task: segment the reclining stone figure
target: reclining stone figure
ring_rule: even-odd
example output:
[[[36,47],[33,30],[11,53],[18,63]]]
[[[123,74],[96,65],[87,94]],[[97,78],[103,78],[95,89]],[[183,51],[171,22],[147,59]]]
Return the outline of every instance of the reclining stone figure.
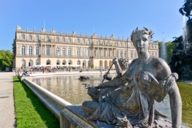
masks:
[[[117,88],[120,87],[118,86],[123,84],[123,83],[121,78],[126,71],[127,67],[127,65],[128,65],[126,60],[122,58],[114,58],[112,62],[112,64],[108,71],[104,74],[102,83],[98,86],[97,87],[91,86],[88,87],[88,93],[94,101],[95,100],[101,100],[107,95]],[[113,65],[115,66],[115,70],[117,75],[113,78],[109,76],[108,75],[110,70]],[[109,81],[103,83],[103,82],[105,79]],[[120,83],[122,84],[119,84]]]
[[[89,117],[87,117],[91,120],[98,120],[103,121],[109,124],[116,126],[122,125],[122,127],[129,127],[133,126],[140,127],[156,127],[154,122],[155,114],[154,101],[161,102],[165,97],[168,93],[170,99],[170,103],[172,122],[172,126],[169,127],[177,128],[181,127],[181,122],[182,104],[180,95],[179,90],[176,83],[176,79],[178,78],[177,74],[171,72],[170,68],[165,61],[159,58],[155,57],[149,55],[148,48],[149,42],[152,36],[152,32],[146,28],[139,30],[138,28],[132,32],[131,39],[137,51],[138,58],[132,61],[127,70],[121,78],[123,80],[120,82],[114,82],[115,86],[120,86],[115,89],[108,95],[100,101],[95,100],[91,101],[85,101],[83,104],[83,108]],[[165,126],[163,123],[161,127]]]

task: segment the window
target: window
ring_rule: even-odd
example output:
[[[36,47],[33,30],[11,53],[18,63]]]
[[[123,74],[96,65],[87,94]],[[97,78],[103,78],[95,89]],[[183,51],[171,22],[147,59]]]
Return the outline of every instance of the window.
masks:
[[[107,55],[107,51],[108,50],[104,49],[104,57],[108,56]]]
[[[78,47],[77,50],[77,56],[80,57],[81,55],[81,48]]]
[[[62,55],[65,56],[66,56],[66,48],[64,46],[62,49]]]
[[[25,36],[26,35],[22,34],[22,39],[25,40]]]
[[[25,55],[25,46],[22,46],[21,55]]]
[[[57,42],[61,41],[59,40],[59,36],[56,37],[56,42]]]
[[[51,55],[51,46],[47,46],[46,49],[46,55],[49,56]]]
[[[32,56],[33,54],[33,50],[32,46],[29,46],[29,55]]]
[[[38,39],[37,35],[33,35],[33,39],[34,41],[38,41]]]
[[[72,38],[72,42],[77,43],[77,38]]]
[[[88,39],[84,39],[85,44],[89,44],[89,43]]]
[[[63,39],[60,35],[59,40],[59,42],[63,42]]]
[[[92,40],[90,39],[88,39],[89,44],[92,44]]]
[[[63,42],[65,42],[65,37],[62,38]]]
[[[68,49],[68,56],[72,56],[72,48],[70,46]]]
[[[49,35],[47,38],[48,43],[49,42],[51,42],[51,37]]]
[[[131,51],[131,59],[133,59],[133,51]]]
[[[29,40],[32,41],[32,35],[29,35]]]
[[[73,43],[73,38],[71,37],[68,38],[69,42],[69,43]]]
[[[58,46],[56,49],[56,55],[59,56],[60,56],[60,48]]]
[[[38,57],[39,53],[39,48],[40,47],[36,46],[36,54]]]
[[[83,43],[83,41],[79,38],[77,38],[77,42],[79,43]]]
[[[36,65],[40,65],[40,60],[38,59],[36,59]]]
[[[68,37],[64,37],[66,38],[64,39],[66,43],[69,43],[69,38]]]

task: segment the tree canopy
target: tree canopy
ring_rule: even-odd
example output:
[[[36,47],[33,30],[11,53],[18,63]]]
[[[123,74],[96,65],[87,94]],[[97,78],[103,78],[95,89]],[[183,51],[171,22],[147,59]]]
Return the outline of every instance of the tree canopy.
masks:
[[[171,60],[171,59],[175,45],[175,43],[171,42],[166,42],[167,48],[167,58],[169,63]]]
[[[4,70],[9,69],[9,71],[12,67],[13,63],[13,53],[11,51],[7,50],[0,50],[0,71],[6,71]]]

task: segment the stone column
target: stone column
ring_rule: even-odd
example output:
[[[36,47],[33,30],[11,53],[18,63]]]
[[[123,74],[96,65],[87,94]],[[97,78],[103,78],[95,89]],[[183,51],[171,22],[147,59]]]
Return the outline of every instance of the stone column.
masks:
[[[32,47],[32,56],[35,56],[36,54],[36,48],[34,44]]]

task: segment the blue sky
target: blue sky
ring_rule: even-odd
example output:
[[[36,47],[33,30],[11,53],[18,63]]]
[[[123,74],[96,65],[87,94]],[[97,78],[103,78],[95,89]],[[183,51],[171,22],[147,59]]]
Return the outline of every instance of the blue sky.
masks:
[[[76,32],[77,34],[90,35],[94,33],[101,36],[109,36],[112,34],[116,37],[125,39],[129,37],[133,29],[137,27],[141,28],[146,27],[150,28],[154,33],[153,40],[165,41],[169,41],[173,40],[173,37],[179,36],[182,34],[183,26],[183,20],[182,16],[178,11],[180,7],[182,7],[184,0],[57,0],[51,1],[53,0],[0,0],[0,49],[6,49],[11,50],[15,32],[17,24],[24,29],[39,31],[44,25],[47,31],[51,31],[51,29],[55,29],[58,32],[65,33],[69,33]]]

